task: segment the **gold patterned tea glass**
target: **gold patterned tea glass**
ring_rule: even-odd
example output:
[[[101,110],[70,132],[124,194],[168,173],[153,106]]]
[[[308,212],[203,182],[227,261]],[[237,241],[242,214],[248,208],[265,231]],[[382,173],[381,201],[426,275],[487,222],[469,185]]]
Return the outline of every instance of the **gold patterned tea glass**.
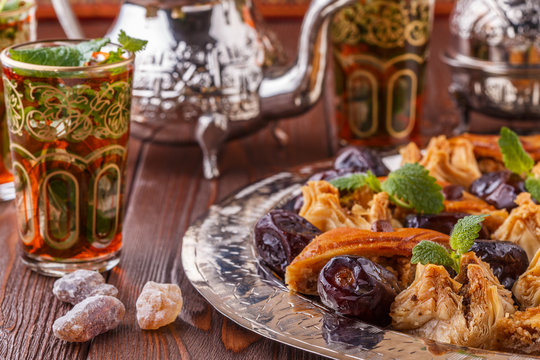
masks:
[[[425,72],[428,55],[428,44],[432,27],[434,0],[358,0],[356,4],[338,12],[333,19],[331,29],[335,69],[336,109],[336,118],[339,136],[342,143],[351,143],[382,148],[392,148],[397,145],[419,140],[420,131],[419,122],[421,115]]]
[[[35,15],[36,5],[34,0],[21,2],[17,9],[4,11],[0,12],[0,50],[12,45],[35,40],[36,36],[36,22]],[[6,127],[4,98],[3,94],[0,94],[0,201],[12,200],[15,196],[15,192],[13,184],[13,178],[10,172],[10,163],[9,140]],[[0,84],[0,90],[2,89]]]
[[[60,275],[80,268],[104,271],[118,264],[122,242],[123,194],[124,189],[130,114],[133,67],[134,55],[118,63],[75,67],[42,66],[16,61],[9,57],[9,48],[1,52],[0,58],[4,68],[3,79],[16,194],[17,219],[23,261],[34,270],[49,275]],[[65,40],[28,43],[11,48],[24,49],[75,44],[79,41]],[[118,46],[110,44],[101,51],[116,51]]]

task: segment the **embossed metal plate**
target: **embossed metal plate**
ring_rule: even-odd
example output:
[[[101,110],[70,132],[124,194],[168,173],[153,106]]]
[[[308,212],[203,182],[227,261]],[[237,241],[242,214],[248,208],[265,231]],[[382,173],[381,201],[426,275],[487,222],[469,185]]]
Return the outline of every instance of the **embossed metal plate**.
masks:
[[[529,359],[524,356],[486,351],[433,342],[395,331],[382,329],[356,320],[339,316],[322,306],[316,298],[290,293],[281,281],[274,277],[258,262],[252,240],[253,227],[259,217],[300,193],[301,186],[305,181],[310,169],[302,169],[297,172],[283,172],[248,186],[215,205],[189,228],[183,239],[182,259],[185,272],[191,282],[207,301],[223,314],[240,325],[268,338],[318,354],[337,359],[453,359]],[[392,158],[390,167],[400,160]]]

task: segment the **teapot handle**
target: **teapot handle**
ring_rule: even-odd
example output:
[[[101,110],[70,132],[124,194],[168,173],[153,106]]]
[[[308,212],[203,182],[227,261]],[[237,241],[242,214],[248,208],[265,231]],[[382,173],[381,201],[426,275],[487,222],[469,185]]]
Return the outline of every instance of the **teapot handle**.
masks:
[[[58,19],[67,37],[71,39],[80,39],[85,37],[80,24],[74,13],[72,8],[68,0],[52,0],[52,4],[56,13]]]

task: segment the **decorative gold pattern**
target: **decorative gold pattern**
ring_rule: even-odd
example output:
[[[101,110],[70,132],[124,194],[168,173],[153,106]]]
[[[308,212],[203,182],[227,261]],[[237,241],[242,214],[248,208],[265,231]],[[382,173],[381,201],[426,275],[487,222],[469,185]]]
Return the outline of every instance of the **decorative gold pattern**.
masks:
[[[370,72],[363,70],[356,70],[347,80],[347,92],[349,96],[355,96],[355,91],[353,88],[356,83],[364,79],[363,84],[369,86],[370,97],[369,100],[365,99],[358,105],[364,107],[359,109],[355,105],[354,107],[355,100],[350,100],[348,105],[349,109],[349,114],[348,118],[351,131],[357,136],[361,138],[369,137],[377,131],[378,123],[378,109],[377,102],[378,90],[379,92],[377,78]],[[364,117],[358,112],[365,111]],[[370,126],[364,126],[367,121]],[[368,116],[371,110],[371,118]],[[363,130],[362,127],[367,128],[367,130]]]
[[[413,130],[416,120],[416,98],[418,83],[416,74],[411,69],[404,69],[394,73],[388,83],[386,107],[387,105],[386,114],[386,129],[391,136],[399,139],[408,137]],[[391,110],[394,105],[394,90],[396,83],[400,77],[409,77],[411,84],[410,92],[408,92],[409,97],[408,102],[409,107],[408,122],[404,130],[395,129],[393,123],[394,112]]]
[[[16,83],[8,81],[4,76],[3,83],[7,101],[6,107],[8,115],[7,117],[8,121],[8,130],[12,133],[21,136],[24,125],[24,106],[22,101],[23,97],[16,89]]]
[[[412,0],[408,1],[390,0],[378,0],[368,1],[359,1],[354,5],[338,12],[333,19],[331,30],[332,42],[353,45],[364,43],[384,48],[392,48],[403,47],[409,44],[415,46],[421,46],[426,44],[429,37],[430,21],[430,0]]]
[[[80,215],[79,202],[80,193],[79,184],[76,177],[68,171],[58,170],[50,173],[39,183],[39,204],[38,208],[39,230],[41,236],[47,244],[55,249],[63,250],[71,247],[76,243],[79,238],[80,228],[80,223],[79,219]],[[74,201],[67,200],[62,207],[63,211],[59,211],[51,204],[55,203],[49,197],[49,181],[54,178],[66,180],[66,192],[74,192]],[[54,223],[55,227],[66,233],[65,239],[57,238],[53,233],[51,223]],[[62,216],[68,216],[70,221],[66,221],[67,228],[63,228],[58,219]],[[72,183],[68,186],[67,183]]]
[[[14,165],[15,183],[21,190],[17,199],[17,209],[26,217],[18,216],[20,237],[26,245],[31,244],[35,235],[35,228],[38,227],[41,236],[48,245],[56,249],[67,249],[74,245],[79,238],[80,211],[79,207],[80,191],[80,185],[76,177],[72,175],[69,171],[59,170],[51,172],[42,177],[30,177],[23,164],[15,160]],[[95,161],[102,158],[106,155],[116,155],[122,158],[124,164],[128,149],[120,145],[112,145],[101,148],[84,157],[68,152],[63,149],[49,149],[46,153],[36,156],[22,146],[12,143],[10,147],[12,151],[18,154],[34,168],[39,168],[44,164],[51,161],[64,163],[66,168],[74,166],[84,171],[92,171],[90,165]],[[114,227],[110,234],[115,235],[118,228],[121,208],[122,172],[117,163],[111,162],[95,170],[90,185],[93,190],[92,202],[87,204],[88,208],[84,211],[93,214],[91,226],[88,231],[94,241],[93,246],[103,248],[109,245],[115,236],[109,236],[105,238],[99,238],[97,228],[96,219],[98,200],[106,191],[109,196],[109,189],[100,189],[98,181],[107,170],[113,169],[118,176],[113,193],[114,203]],[[54,177],[62,177],[69,180],[72,184],[73,195],[75,199],[67,204],[75,207],[68,211],[73,221],[67,222],[75,228],[63,229],[67,234],[64,240],[56,239],[48,229],[51,222],[51,215],[57,210],[45,208],[51,206],[51,201],[47,201],[49,180]],[[38,201],[39,225],[33,213],[33,201]],[[39,199],[33,199],[31,189],[38,186],[39,190]],[[38,184],[31,183],[37,179]]]
[[[342,68],[346,69],[356,64],[364,64],[369,65],[376,68],[381,71],[387,71],[391,67],[402,62],[409,61],[414,61],[419,64],[423,64],[426,60],[424,58],[415,54],[409,53],[403,54],[390,59],[387,61],[383,61],[375,56],[367,54],[357,54],[343,55],[338,52],[334,50],[334,56],[338,61]]]
[[[15,185],[20,195],[16,198],[15,203],[18,213],[17,219],[19,235],[24,244],[28,245],[32,243],[35,235],[36,221],[32,214],[33,205],[32,204],[32,194],[29,175],[22,164],[15,162],[13,165],[13,172]]]
[[[109,245],[112,241],[117,231],[119,224],[121,205],[121,170],[117,164],[112,163],[102,168],[94,178],[93,176],[93,192],[92,201],[93,209],[91,219],[91,237],[93,241],[93,246],[97,248],[103,248]],[[114,194],[112,201],[102,201],[99,199],[103,198],[103,191],[99,186],[101,179],[107,175],[107,172],[112,172],[115,176],[116,184]],[[114,215],[114,226],[105,237],[98,233],[97,219],[99,210],[104,212],[111,211]]]
[[[113,83],[103,83],[98,92],[87,85],[63,86],[53,86],[49,84],[28,82],[24,87],[28,90],[23,94],[19,92],[15,81],[4,78],[4,85],[9,105],[8,128],[11,133],[21,136],[24,130],[31,134],[37,141],[50,142],[60,139],[76,142],[84,141],[88,136],[94,136],[98,138],[119,138],[128,132],[129,125],[131,84],[125,81],[117,81]]]

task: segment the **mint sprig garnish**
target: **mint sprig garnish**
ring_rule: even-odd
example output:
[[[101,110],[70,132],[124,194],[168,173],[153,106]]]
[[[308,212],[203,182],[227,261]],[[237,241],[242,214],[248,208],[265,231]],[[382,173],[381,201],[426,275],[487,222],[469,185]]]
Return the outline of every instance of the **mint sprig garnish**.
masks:
[[[435,214],[442,211],[444,198],[441,191],[441,186],[436,183],[436,179],[429,175],[429,171],[419,164],[415,163],[413,164],[405,164],[399,169],[390,173],[385,182],[381,183],[378,178],[369,171],[367,174],[355,174],[330,181],[340,192],[350,192],[355,190],[360,187],[367,185],[376,193],[384,191],[389,194],[389,200],[393,203],[401,207],[408,209],[413,209],[418,213]]]
[[[87,41],[81,42],[73,46],[62,46],[46,47],[30,49],[11,49],[10,54],[11,58],[17,61],[38,65],[57,66],[83,66],[91,60],[94,53],[98,52],[106,45],[110,43],[110,40],[106,38],[100,38]],[[146,45],[148,41],[133,38],[129,36],[121,29],[118,40],[122,47],[114,51],[109,52],[109,56],[100,63],[114,63],[124,60],[123,54],[127,51],[134,52],[142,50]]]
[[[124,60],[123,55],[125,51],[129,51],[135,53],[142,50],[146,47],[148,41],[134,38],[127,35],[124,30],[120,30],[118,38],[118,43],[123,47],[109,53],[109,57],[102,63],[113,63],[118,62]]]
[[[413,248],[412,253],[411,263],[414,264],[420,263],[424,265],[429,263],[437,265],[447,266],[453,268],[459,275],[461,266],[461,256],[470,250],[481,229],[481,222],[489,215],[470,215],[458,220],[452,231],[450,238],[450,246],[454,251],[448,252],[442,245],[430,241],[424,240],[419,243]]]
[[[60,66],[82,66],[90,60],[94,52],[98,52],[101,48],[111,41],[108,39],[100,39],[102,38],[88,41],[82,42],[74,46],[65,46],[47,47],[31,49],[12,49],[9,51],[12,59],[23,62],[37,65]]]
[[[498,143],[503,159],[506,168],[511,171],[519,175],[528,174],[534,165],[534,161],[528,153],[524,150],[517,134],[508,128],[503,126],[500,131],[500,136]]]
[[[498,143],[502,156],[505,167],[512,172],[525,177],[525,187],[534,199],[540,201],[540,180],[531,172],[535,164],[532,158],[524,149],[519,139],[518,135],[507,127],[502,127],[500,131],[500,136]]]
[[[118,38],[118,43],[122,45],[122,47],[126,50],[134,53],[143,50],[146,46],[148,42],[147,40],[144,40],[131,37],[126,34],[124,30],[120,30],[120,32]]]
[[[390,195],[396,198],[395,204],[407,208],[407,206],[398,202],[404,202],[408,207],[427,214],[435,214],[443,210],[443,205],[444,197],[441,191],[442,189],[440,185],[436,183],[436,179],[428,174],[430,172],[417,162],[404,165],[395,171],[390,173],[386,181],[382,182],[382,189]]]

